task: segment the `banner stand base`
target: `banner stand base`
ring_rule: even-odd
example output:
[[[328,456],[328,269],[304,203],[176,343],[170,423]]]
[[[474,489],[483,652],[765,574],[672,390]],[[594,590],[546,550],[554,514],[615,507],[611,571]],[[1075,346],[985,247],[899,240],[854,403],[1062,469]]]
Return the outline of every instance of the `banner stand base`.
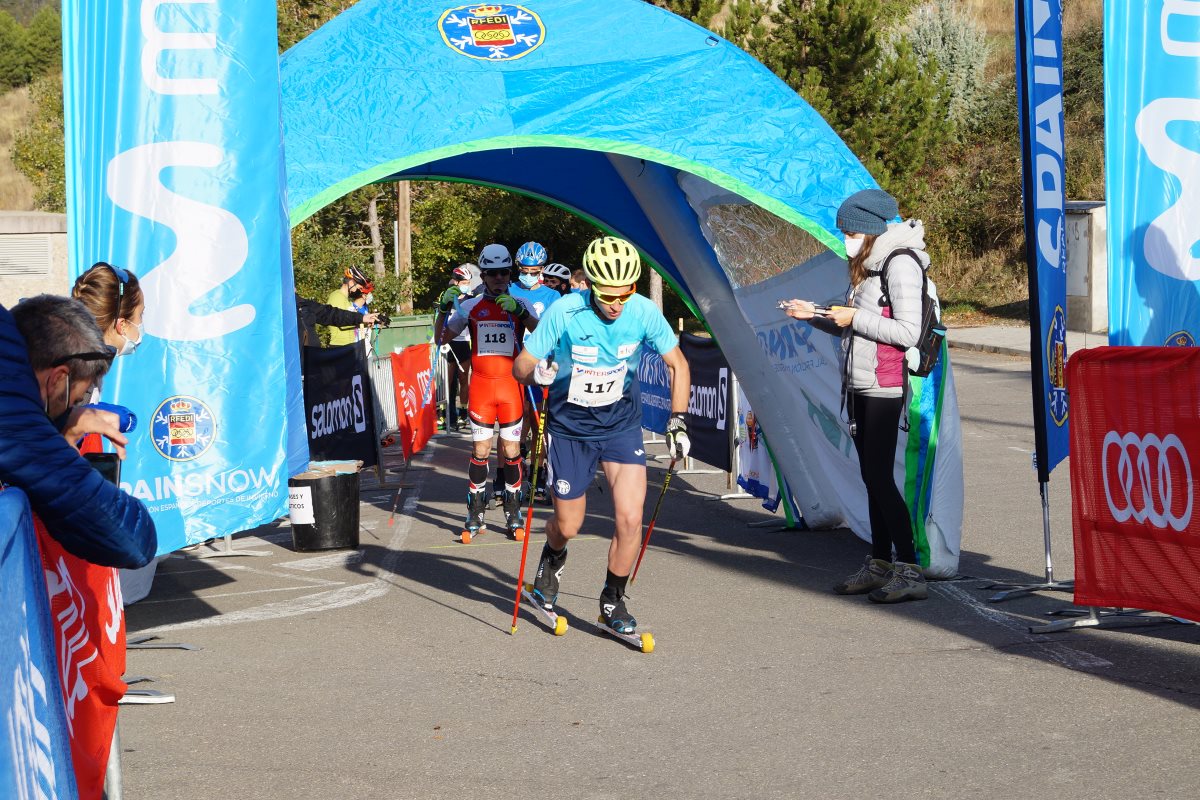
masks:
[[[262,557],[272,555],[266,551],[242,550],[235,550],[232,548],[231,535],[227,534],[223,537],[224,541],[224,549],[216,551],[198,553],[196,557],[202,559],[228,557]]]
[[[705,498],[710,501],[725,500],[748,499],[756,499],[756,496],[743,492],[739,492],[735,493],[730,493],[718,496]]]
[[[1140,609],[1123,609],[1101,610],[1093,606],[1084,611],[1080,609],[1071,609],[1059,613],[1071,613],[1086,615],[1076,619],[1061,620],[1041,626],[1029,626],[1029,632],[1037,634],[1052,633],[1066,630],[1097,627],[1112,629],[1131,627],[1141,627],[1169,623],[1192,625],[1197,623],[1180,617],[1151,615]]]
[[[1003,589],[986,600],[994,603],[1042,591],[1074,592],[1074,581],[1054,581],[1050,527],[1049,504],[1047,482],[1040,480],[1039,485],[1042,506],[1045,564],[1045,578],[1043,582],[1030,584],[997,583],[986,586],[985,589]]]

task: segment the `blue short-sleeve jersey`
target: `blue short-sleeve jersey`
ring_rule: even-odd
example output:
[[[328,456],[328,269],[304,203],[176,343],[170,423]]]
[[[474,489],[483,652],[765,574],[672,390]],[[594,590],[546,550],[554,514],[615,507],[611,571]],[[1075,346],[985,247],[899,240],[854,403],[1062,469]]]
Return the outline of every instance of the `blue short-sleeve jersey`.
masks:
[[[591,292],[564,295],[549,307],[526,342],[526,348],[537,360],[551,355],[559,366],[558,377],[550,388],[547,427],[552,434],[570,439],[597,440],[640,427],[642,415],[637,375],[643,343],[648,342],[664,354],[678,346],[676,336],[655,304],[641,295],[633,295],[615,321],[605,322],[591,306]]]
[[[526,289],[517,282],[509,284],[508,293],[515,298],[526,301],[526,305],[531,309],[535,318],[540,319],[548,307],[559,298],[559,293],[545,285],[540,284],[533,289]]]

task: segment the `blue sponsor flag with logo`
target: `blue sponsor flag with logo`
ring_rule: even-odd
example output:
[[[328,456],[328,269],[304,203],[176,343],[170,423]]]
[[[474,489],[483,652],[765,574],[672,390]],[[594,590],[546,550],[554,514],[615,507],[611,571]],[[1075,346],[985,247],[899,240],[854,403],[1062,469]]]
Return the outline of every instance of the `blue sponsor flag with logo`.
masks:
[[[28,500],[19,489],[9,488],[0,493],[0,639],[4,644],[0,649],[0,798],[57,798],[65,800],[78,797],[71,760],[69,734],[55,647],[55,632],[42,564]]]
[[[274,0],[209,0],[187,3],[80,0],[64,5],[64,110],[70,271],[75,277],[101,259],[136,273],[145,299],[143,341],[136,354],[118,358],[103,390],[104,399],[130,407],[139,419],[122,473],[122,487],[147,503],[159,530],[159,554],[276,519],[287,511],[287,478],[307,462],[282,150],[275,5]]]
[[[1194,346],[1200,331],[1200,3],[1180,0],[1106,0],[1105,11],[1106,170],[1108,215],[1109,339],[1112,345]]]
[[[642,347],[638,372],[642,413],[641,428],[659,434],[665,434],[671,411],[670,374],[665,362],[654,347],[647,343]]]
[[[1068,407],[1065,383],[1066,343],[1066,273],[1064,125],[1062,83],[1062,0],[1016,0],[1017,89],[1022,151],[1026,249],[1030,302],[1031,360],[1036,457],[1039,482],[1048,482],[1051,470],[1069,454]]]

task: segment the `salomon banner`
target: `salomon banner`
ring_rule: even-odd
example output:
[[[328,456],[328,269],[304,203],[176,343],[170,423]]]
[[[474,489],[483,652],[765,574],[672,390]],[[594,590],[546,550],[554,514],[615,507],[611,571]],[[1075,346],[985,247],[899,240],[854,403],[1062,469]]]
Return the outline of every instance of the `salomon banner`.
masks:
[[[1076,413],[1071,432],[1072,515],[1075,546],[1075,604],[1149,609],[1194,620],[1200,619],[1200,513],[1195,498],[1200,465],[1193,467],[1190,456],[1200,453],[1200,427],[1195,424],[1195,409],[1200,406],[1200,350],[1164,347],[1108,347],[1083,350],[1073,356],[1068,367],[1068,383]]]
[[[145,302],[141,345],[136,354],[119,357],[105,386],[105,399],[129,407],[144,423],[131,438],[121,486],[147,504],[157,524],[160,554],[276,519],[287,512],[287,477],[306,465],[296,323],[284,189],[275,4],[272,0],[209,0],[189,3],[79,0],[63,4],[64,110],[70,272],[75,277],[101,259],[136,274]]]
[[[1016,42],[1018,107],[1023,163],[1024,224],[1030,303],[1031,360],[1036,458],[1039,482],[1048,482],[1050,473],[1068,454],[1068,401],[1064,377],[1066,358],[1066,271],[1064,125],[1062,73],[1062,0],[1016,0]]]
[[[28,501],[19,489],[9,488],[0,493],[0,640],[5,644],[0,649],[0,798],[55,798],[69,800],[78,797],[72,768],[68,729],[55,652],[55,627],[52,620],[43,571]]]
[[[650,343],[646,343],[642,346],[638,374],[642,412],[642,428],[658,434],[665,434],[667,423],[669,422],[671,405],[670,372],[661,356]]]
[[[1108,277],[1109,341],[1114,345],[1195,346],[1200,327],[1200,0],[1105,0],[1105,124],[1108,227]]]
[[[427,343],[406,347],[399,353],[392,353],[392,370],[399,431],[398,435],[406,462],[415,453],[420,452],[436,431],[437,421],[437,408],[435,387],[433,377],[436,371],[436,355],[439,351]]]
[[[304,347],[304,401],[308,423],[308,444],[312,459],[320,461],[359,460],[365,468],[377,464],[376,429],[373,414],[369,368],[363,345],[356,343],[334,348]]]
[[[687,419],[692,458],[728,472],[732,470],[731,429],[737,421],[729,419],[731,383],[731,375],[728,363],[714,339],[685,333],[680,336],[679,346],[689,366],[691,382]]]

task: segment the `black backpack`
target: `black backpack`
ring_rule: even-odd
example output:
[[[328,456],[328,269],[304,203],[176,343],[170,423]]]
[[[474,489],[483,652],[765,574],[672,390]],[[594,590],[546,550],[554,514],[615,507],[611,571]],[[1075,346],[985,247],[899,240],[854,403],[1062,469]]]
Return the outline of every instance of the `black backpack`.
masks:
[[[922,307],[921,328],[917,343],[914,348],[919,356],[916,367],[909,367],[909,373],[919,377],[926,377],[933,371],[939,358],[946,332],[945,326],[940,322],[938,306],[929,292],[929,282],[926,271],[922,267]],[[906,254],[915,260],[920,268],[920,261],[916,252],[908,247],[891,252],[884,261],[879,271],[868,273],[880,277],[884,305],[891,306],[888,289],[887,270],[889,264],[897,255]]]

